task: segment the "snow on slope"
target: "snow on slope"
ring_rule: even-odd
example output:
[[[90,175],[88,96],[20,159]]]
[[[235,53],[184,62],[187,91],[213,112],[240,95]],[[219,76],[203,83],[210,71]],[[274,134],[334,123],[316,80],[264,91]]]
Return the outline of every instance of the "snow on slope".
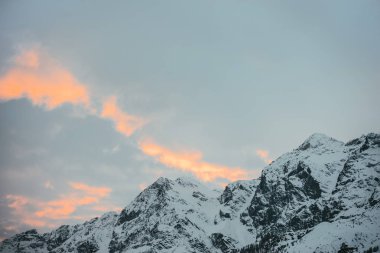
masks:
[[[74,225],[75,226],[64,225],[53,231],[42,235],[39,235],[36,230],[31,230],[15,236],[8,240],[3,241],[0,245],[0,252],[37,252],[41,253],[54,252],[108,252],[108,246],[111,239],[113,228],[114,225],[118,216],[115,212],[104,213],[100,218],[95,218],[82,224]]]
[[[323,222],[314,227],[312,231],[307,234],[300,240],[286,250],[288,252],[314,252],[318,253],[329,252],[338,252],[340,249],[343,243],[351,246],[355,246],[357,252],[363,252],[373,246],[378,246],[380,241],[379,225],[380,223],[379,210],[372,209],[364,215],[361,215],[359,219],[357,217],[353,217],[346,219],[339,219],[333,222]]]
[[[314,134],[309,138],[298,148],[282,156],[264,169],[261,179],[249,208],[249,213],[257,232],[257,240],[249,249],[256,248],[266,251],[295,252],[304,252],[302,248],[308,252],[320,251],[334,252],[336,247],[348,247],[361,251],[377,245],[372,245],[380,235],[379,210],[380,164],[380,134],[368,134],[345,144],[321,134]],[[360,220],[360,225],[344,233],[350,226],[350,220]],[[323,228],[329,228],[330,237],[319,237]],[[336,245],[335,237],[340,238],[341,245]],[[350,237],[355,229],[355,242]],[[312,245],[316,246],[311,250]]]
[[[230,247],[237,248],[241,247],[248,234],[243,232],[238,212],[240,208],[230,205],[222,211],[223,206],[220,202],[220,198],[217,194],[200,183],[188,178],[179,178],[173,181],[165,178],[161,178],[145,190],[129,205],[123,210],[114,231],[114,236],[110,245],[110,252],[128,251],[135,249],[137,253],[141,247],[158,249],[162,252],[171,252],[176,249],[199,252],[219,252],[215,248],[228,241]],[[245,185],[252,195],[254,188],[255,180],[234,184]],[[237,200],[238,205],[247,205],[246,197],[240,197],[244,202]],[[232,185],[225,188],[235,187]]]
[[[369,134],[353,140],[345,144],[322,134],[313,134],[296,149],[281,156],[264,169],[261,178],[256,180],[237,181],[227,185],[222,193],[209,189],[201,183],[191,178],[179,178],[175,180],[161,178],[143,191],[119,214],[109,213],[79,225],[71,226],[62,226],[56,230],[42,235],[33,230],[22,233],[2,242],[0,246],[0,252],[213,252],[363,252],[380,246],[380,134]]]

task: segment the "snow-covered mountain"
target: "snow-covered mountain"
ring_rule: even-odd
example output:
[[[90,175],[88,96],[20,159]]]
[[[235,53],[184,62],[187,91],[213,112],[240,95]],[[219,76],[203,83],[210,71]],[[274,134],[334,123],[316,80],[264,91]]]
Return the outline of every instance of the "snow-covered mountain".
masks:
[[[118,214],[114,213],[107,213],[82,224],[73,226],[63,226],[49,233],[39,234],[34,230],[24,232],[4,241],[0,245],[0,252],[243,252],[378,252],[380,244],[380,134],[369,134],[345,143],[333,139],[322,134],[314,134],[296,149],[281,156],[264,169],[260,178],[256,180],[238,181],[227,185],[222,193],[208,188],[201,183],[189,178],[179,178],[175,180],[160,178],[142,192]]]

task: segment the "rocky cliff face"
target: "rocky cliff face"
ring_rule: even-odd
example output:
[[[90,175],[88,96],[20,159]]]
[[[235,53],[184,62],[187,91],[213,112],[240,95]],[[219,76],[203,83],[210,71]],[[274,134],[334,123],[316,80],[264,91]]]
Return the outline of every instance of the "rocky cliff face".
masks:
[[[234,182],[228,185],[221,194],[192,179],[180,178],[173,181],[162,177],[143,191],[119,214],[109,213],[79,225],[71,226],[63,226],[49,233],[39,235],[36,230],[26,231],[0,243],[0,252],[375,252],[380,244],[380,134],[368,134],[345,144],[321,134],[314,134],[296,149],[283,155],[264,169],[260,179]]]
[[[257,231],[257,240],[250,250],[254,248],[266,251],[301,252],[338,252],[343,245],[351,245],[354,251],[362,252],[379,243],[380,227],[379,191],[380,185],[380,135],[372,134],[353,140],[345,144],[320,134],[314,134],[297,149],[280,157],[264,170],[261,179],[249,208],[249,214]]]

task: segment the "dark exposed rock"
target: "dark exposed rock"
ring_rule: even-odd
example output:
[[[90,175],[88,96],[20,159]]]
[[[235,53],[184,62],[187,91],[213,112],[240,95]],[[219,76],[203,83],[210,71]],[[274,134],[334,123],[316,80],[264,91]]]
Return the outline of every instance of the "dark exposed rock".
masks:
[[[231,217],[230,213],[224,213],[224,212],[220,210],[219,213],[219,215],[221,218],[225,218],[230,219]]]
[[[120,225],[126,222],[133,220],[133,219],[137,218],[140,213],[139,211],[135,212],[133,209],[131,212],[127,213],[127,212],[124,208],[120,214],[119,220],[117,221],[116,225]]]
[[[36,230],[30,230],[3,241],[0,245],[0,252],[37,252],[43,250],[54,253],[75,252],[157,252],[220,252],[313,252],[308,247],[307,242],[319,240],[321,231],[330,233],[323,240],[318,242],[315,252],[377,252],[378,248],[375,242],[380,236],[380,232],[375,232],[378,226],[380,202],[380,158],[380,134],[370,134],[353,140],[344,144],[326,136],[317,134],[310,137],[297,149],[281,157],[265,168],[259,180],[239,181],[229,184],[219,196],[214,195],[200,187],[196,181],[181,178],[173,181],[165,178],[160,178],[136,197],[121,213],[93,219],[82,224],[71,226],[63,226],[51,232],[39,235]],[[245,243],[251,243],[246,245],[239,241],[243,234]],[[338,229],[347,229],[343,233]]]
[[[205,195],[198,191],[194,191],[196,192],[193,192],[192,196],[195,198],[197,198],[201,200],[202,201],[206,201],[208,200],[206,196],[205,198]]]
[[[219,249],[224,253],[226,253],[233,252],[235,249],[234,245],[236,244],[236,241],[233,239],[220,233],[214,233],[210,236],[212,244],[215,248]]]
[[[349,247],[346,243],[342,243],[341,247],[340,248],[337,253],[349,253],[356,252],[357,248],[353,247]]]
[[[48,244],[48,250],[51,250],[56,248],[61,245],[70,237],[70,233],[69,226],[67,225],[63,225],[56,230],[56,233],[51,234],[47,242]]]
[[[85,242],[81,242],[77,247],[77,249],[78,253],[94,253],[98,251],[99,249],[98,245],[94,242],[88,241],[83,241]]]
[[[227,186],[226,185],[225,189],[220,197],[219,201],[220,201],[221,204],[226,203],[232,200],[233,196],[232,190]]]

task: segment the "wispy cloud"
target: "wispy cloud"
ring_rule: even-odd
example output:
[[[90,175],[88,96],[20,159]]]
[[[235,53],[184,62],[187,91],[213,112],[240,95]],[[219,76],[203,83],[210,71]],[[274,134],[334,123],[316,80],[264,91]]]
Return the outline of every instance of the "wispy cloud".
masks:
[[[14,57],[14,62],[19,66],[23,66],[28,68],[35,69],[39,67],[40,65],[40,57],[39,53],[37,49],[30,49],[24,51],[20,54]]]
[[[116,145],[111,148],[103,148],[102,151],[104,154],[114,154],[120,151],[120,145]]]
[[[146,122],[142,119],[136,116],[127,113],[120,109],[120,108],[117,104],[117,99],[115,96],[111,96],[104,101],[102,110],[101,115],[102,118],[109,119],[113,121],[115,125],[115,129],[119,132],[126,136],[132,135],[135,131],[143,126]]]
[[[112,190],[110,188],[106,187],[96,187],[90,186],[86,184],[79,182],[71,182],[68,184],[72,187],[70,188],[81,191],[88,195],[93,196],[97,196],[95,197],[102,198],[108,196]]]
[[[103,198],[109,195],[112,189],[105,187],[94,187],[81,183],[77,182],[73,182],[69,183],[70,187],[75,190],[66,195],[61,196],[59,199],[40,204],[41,210],[36,211],[35,213],[37,217],[44,217],[52,219],[67,219],[72,218],[69,216],[76,211],[78,207],[92,204],[97,203]]]
[[[90,109],[90,96],[87,87],[76,79],[71,72],[61,66],[53,59],[45,54],[41,54],[37,49],[33,49],[23,52],[14,58],[14,66],[7,71],[0,79],[0,99],[5,101],[14,99],[27,98],[35,105],[43,106],[48,109],[53,109],[63,104],[67,103],[84,106],[85,108]]]
[[[54,189],[54,185],[52,184],[50,180],[46,180],[48,181],[45,181],[44,186],[46,189]]]
[[[27,98],[35,105],[41,106],[49,110],[54,109],[64,104],[69,104],[85,108],[86,114],[89,113],[103,119],[108,119],[114,122],[117,131],[128,137],[132,135],[135,131],[143,126],[147,122],[140,117],[129,114],[121,109],[118,105],[116,96],[111,96],[104,100],[100,112],[91,106],[95,97],[91,97],[88,86],[78,81],[70,71],[59,64],[54,58],[43,52],[37,49],[29,49],[22,52],[13,58],[13,65],[4,75],[0,76],[0,101],[6,101],[23,98]]]
[[[146,184],[148,183],[143,182],[139,184],[138,185],[139,190],[143,191],[148,185]]]
[[[139,146],[143,153],[154,158],[161,163],[171,168],[192,173],[198,178],[204,181],[210,182],[219,179],[226,179],[232,181],[257,177],[259,172],[236,167],[231,167],[209,163],[202,160],[202,153],[198,151],[174,151],[150,141],[146,140],[140,142]]]
[[[272,160],[269,156],[269,151],[261,149],[257,149],[256,152],[256,153],[264,162],[268,164],[272,162]]]
[[[44,227],[46,228],[55,226],[64,220],[72,219],[72,220],[84,218],[84,217],[77,214],[78,209],[87,205],[92,210],[96,212],[102,212],[108,208],[108,210],[120,210],[113,205],[107,205],[101,201],[110,194],[112,190],[107,187],[95,187],[79,182],[70,182],[70,192],[61,195],[56,199],[49,201],[44,201],[34,198],[30,198],[20,195],[14,195],[10,194],[5,196],[6,201],[8,202],[7,206],[13,210],[13,215],[21,223],[33,227]],[[95,208],[100,206],[104,209]]]
[[[123,209],[122,208],[114,205],[106,205],[98,204],[100,205],[95,205],[91,207],[91,210],[97,211],[99,212],[103,212],[101,213],[112,211],[119,212]]]
[[[30,209],[30,206],[36,204],[36,202],[24,196],[10,194],[5,196],[5,198],[8,202],[8,207],[12,209],[13,211],[13,216],[15,216],[20,223],[33,227],[49,227],[49,226],[46,222],[46,221],[41,220],[36,217],[35,216]],[[15,231],[18,230],[19,225],[18,223],[13,226]]]

